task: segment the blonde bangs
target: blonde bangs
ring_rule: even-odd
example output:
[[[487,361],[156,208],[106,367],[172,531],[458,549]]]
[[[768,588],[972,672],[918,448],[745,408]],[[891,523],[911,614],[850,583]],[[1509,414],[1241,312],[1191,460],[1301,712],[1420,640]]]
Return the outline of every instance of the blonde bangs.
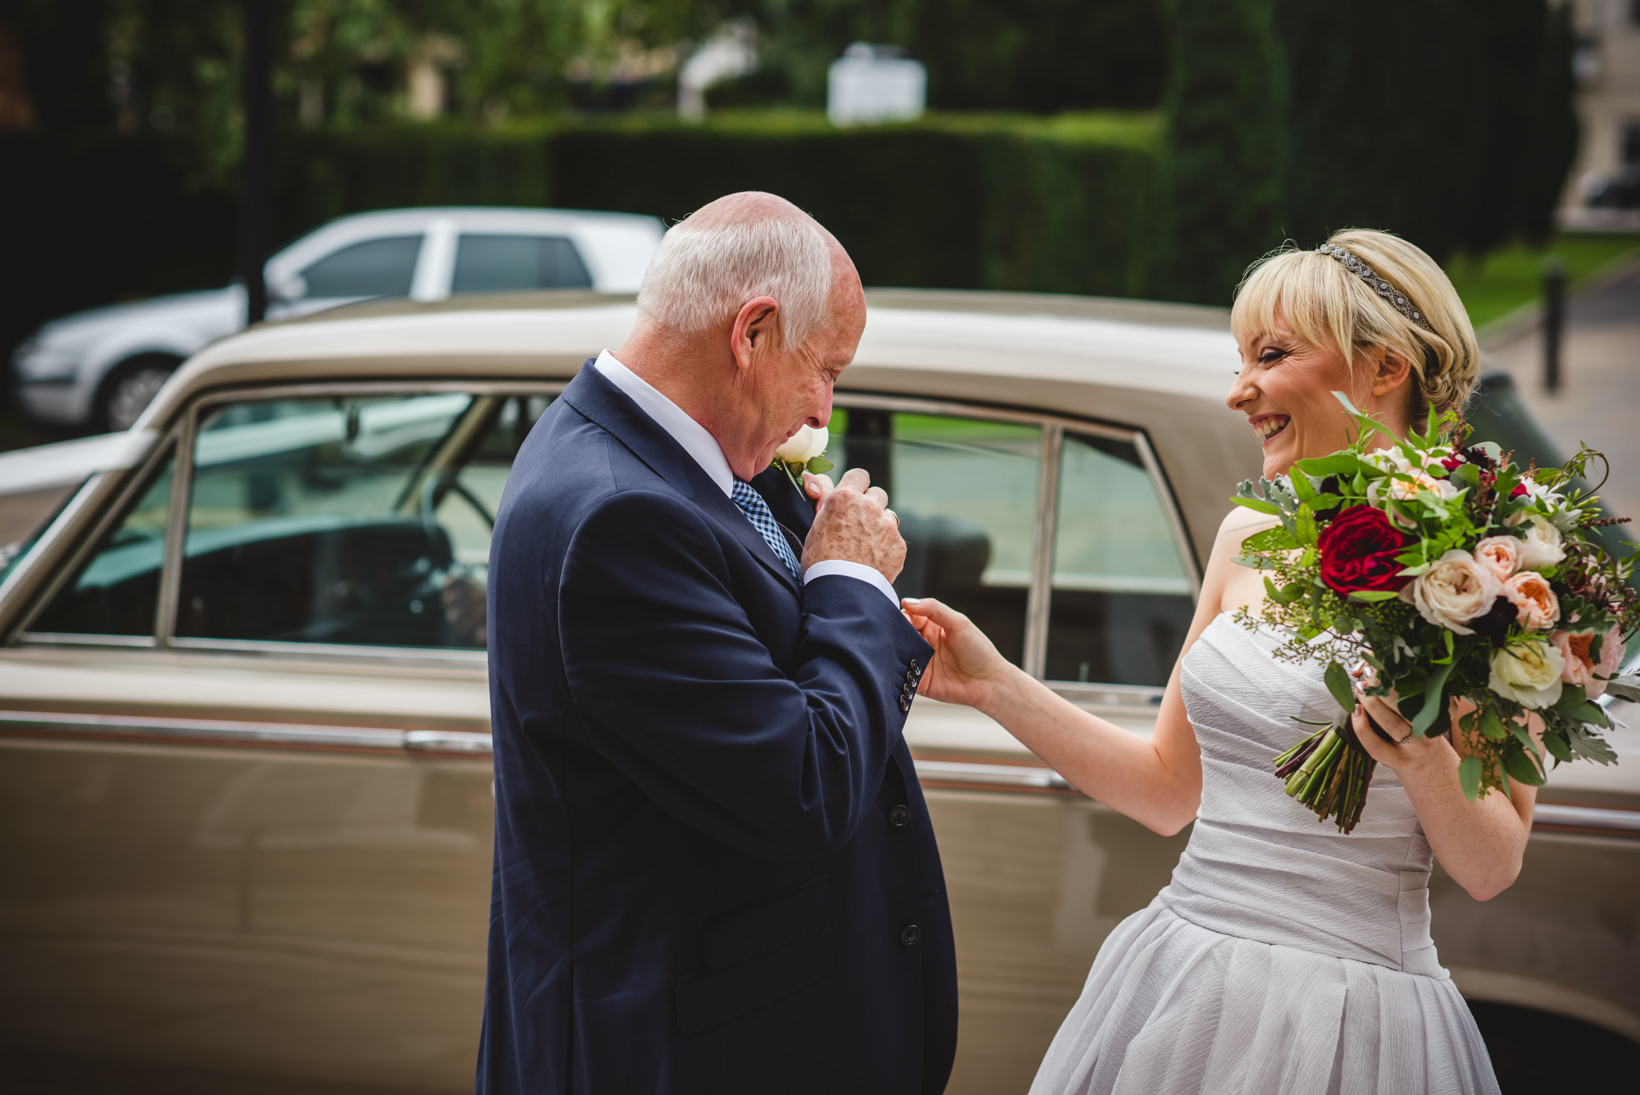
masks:
[[[1301,251],[1290,246],[1262,258],[1252,266],[1238,289],[1231,313],[1232,332],[1240,344],[1272,334],[1278,315],[1300,339],[1314,345],[1339,349],[1353,366],[1353,333],[1356,323],[1348,271],[1331,258],[1313,251]]]

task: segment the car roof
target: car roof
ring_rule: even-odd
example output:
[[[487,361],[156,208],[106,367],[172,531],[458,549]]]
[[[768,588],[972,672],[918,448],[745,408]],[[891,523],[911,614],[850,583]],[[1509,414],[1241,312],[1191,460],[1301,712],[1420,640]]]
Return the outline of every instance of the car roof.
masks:
[[[1048,295],[886,289],[867,291],[868,319],[856,357],[838,384],[839,390],[1011,408],[1144,431],[1165,468],[1235,469],[1243,476],[1257,474],[1257,451],[1240,416],[1224,407],[1223,397],[1239,360],[1225,310],[1184,305]],[[351,305],[291,321],[263,324],[207,347],[185,365],[139,424],[154,427],[167,423],[193,395],[205,389],[291,381],[472,378],[568,380],[588,358],[619,345],[636,317],[635,299],[584,292],[534,292],[459,297],[437,302],[381,301]],[[1225,480],[1194,477],[1171,480],[1202,560],[1229,503]]]

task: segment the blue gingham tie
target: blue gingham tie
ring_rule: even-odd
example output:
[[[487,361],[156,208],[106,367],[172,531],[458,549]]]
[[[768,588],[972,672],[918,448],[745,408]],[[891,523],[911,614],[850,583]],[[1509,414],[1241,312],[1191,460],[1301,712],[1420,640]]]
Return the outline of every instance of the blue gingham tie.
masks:
[[[800,580],[801,574],[799,563],[766,502],[748,482],[735,479],[731,498],[791,573],[794,579]]]

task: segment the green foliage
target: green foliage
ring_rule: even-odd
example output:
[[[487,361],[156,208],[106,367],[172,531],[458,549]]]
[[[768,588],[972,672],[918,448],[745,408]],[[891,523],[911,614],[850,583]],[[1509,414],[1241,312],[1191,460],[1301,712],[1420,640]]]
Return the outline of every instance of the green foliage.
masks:
[[[1514,237],[1540,238],[1546,231],[1577,140],[1570,71],[1569,7],[1540,0],[1386,0],[1370,5],[1274,0],[1290,100],[1288,129],[1294,153],[1287,162],[1283,219],[1286,234],[1311,247],[1333,230],[1354,226],[1380,227],[1407,236],[1439,260],[1458,251],[1483,253]]]
[[[564,129],[548,143],[555,202],[564,206],[645,212],[676,220],[723,193],[746,189],[773,190],[811,212],[843,241],[868,285],[1035,290],[1113,295],[1142,295],[1142,262],[1152,215],[1148,200],[1155,169],[1154,128],[1126,119],[1049,123],[1006,117],[948,119],[937,115],[914,124],[839,131],[817,116],[792,115],[776,126],[754,117],[716,119],[696,128],[671,121],[619,120]]]
[[[1171,63],[1164,106],[1168,121],[1159,182],[1159,207],[1167,211],[1154,251],[1149,285],[1165,289],[1168,299],[1227,305],[1247,263],[1279,242],[1283,201],[1281,172],[1287,149],[1286,94],[1270,0],[1168,0]]]

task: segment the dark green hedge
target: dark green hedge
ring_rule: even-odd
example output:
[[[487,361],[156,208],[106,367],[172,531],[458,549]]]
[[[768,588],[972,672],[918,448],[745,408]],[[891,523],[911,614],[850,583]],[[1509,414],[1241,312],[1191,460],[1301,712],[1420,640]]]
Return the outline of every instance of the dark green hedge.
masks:
[[[1149,114],[1048,120],[1012,117],[930,118],[914,125],[837,131],[816,114],[728,117],[700,127],[664,119],[479,131],[448,125],[282,133],[274,156],[275,239],[282,245],[332,218],[368,209],[447,204],[550,206],[641,212],[675,220],[722,193],[755,187],[781,193],[812,212],[846,243],[868,284],[1143,295],[1156,156],[1158,122]],[[65,143],[34,134],[0,136],[0,201],[10,214],[0,285],[0,354],[48,318],[117,300],[224,284],[237,271],[236,195],[190,181],[182,146],[138,138]]]
[[[755,126],[577,128],[562,132],[548,144],[555,202],[563,206],[652,213],[673,221],[723,193],[756,188],[781,194],[817,216],[849,249],[867,285],[1020,289],[1130,296],[1143,292],[1141,259],[1155,169],[1153,126],[1128,124],[1121,132],[1064,133],[1037,122],[1002,120],[944,124],[937,120],[921,125],[839,131],[815,122],[799,130],[772,131]]]

